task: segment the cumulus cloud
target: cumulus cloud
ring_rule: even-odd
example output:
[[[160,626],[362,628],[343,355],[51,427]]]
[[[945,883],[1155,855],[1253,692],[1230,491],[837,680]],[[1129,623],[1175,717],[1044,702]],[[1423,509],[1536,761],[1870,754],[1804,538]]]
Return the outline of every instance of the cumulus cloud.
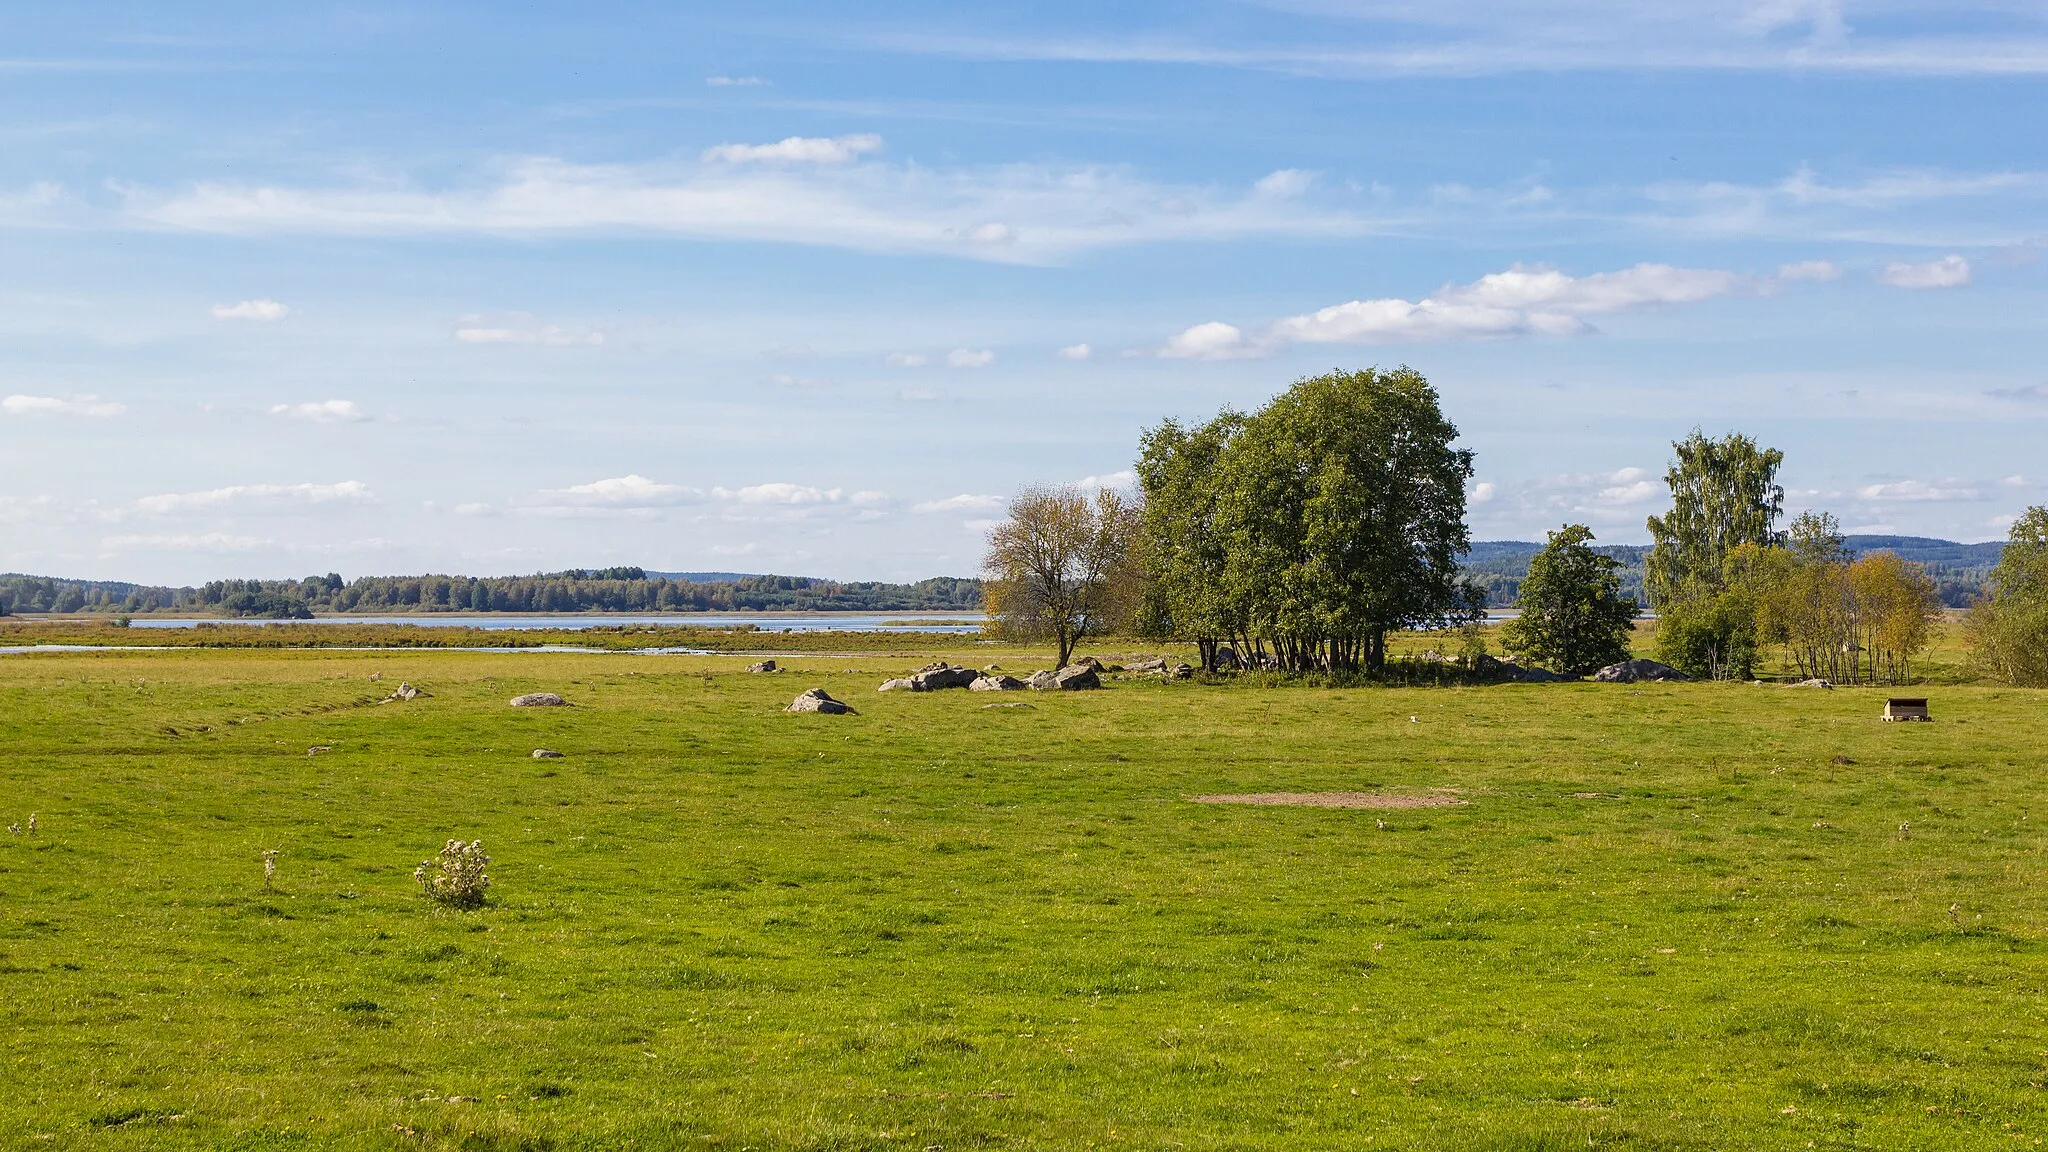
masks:
[[[304,483],[292,485],[263,484],[230,486],[207,490],[146,496],[136,500],[136,507],[147,514],[169,514],[235,507],[262,506],[318,505],[340,502],[367,502],[375,499],[375,493],[361,481],[349,480],[331,484]]]
[[[885,361],[889,366],[909,368],[922,367],[929,363],[929,358],[921,354],[905,352],[892,352],[885,357]]]
[[[1071,361],[1085,361],[1090,359],[1092,355],[1092,349],[1090,345],[1084,342],[1060,348],[1056,354],[1059,358]]]
[[[233,304],[214,305],[209,311],[215,319],[266,322],[276,321],[290,313],[289,307],[272,299],[261,298],[246,300]]]
[[[358,422],[368,420],[368,414],[355,402],[347,400],[329,400],[294,404],[279,403],[268,409],[271,415],[306,420],[321,423]]]
[[[1156,352],[1165,358],[1232,359],[1272,354],[1295,343],[1395,343],[1575,334],[1593,331],[1585,317],[1693,303],[1731,294],[1744,285],[1744,278],[1733,272],[1644,263],[1627,269],[1575,277],[1545,266],[1518,265],[1464,285],[1448,286],[1419,301],[1391,298],[1358,300],[1279,320],[1254,336],[1222,321],[1199,324],[1170,338]]]
[[[957,348],[948,353],[946,360],[948,366],[956,368],[978,369],[995,362],[996,356],[992,350],[975,350],[963,348]]]
[[[454,331],[454,337],[458,342],[483,345],[535,345],[557,347],[604,345],[606,339],[602,333],[591,330],[576,331],[553,325],[542,325],[529,314],[516,315],[494,322],[478,316],[463,317]]]
[[[1495,497],[1497,493],[1496,485],[1491,482],[1479,482],[1474,485],[1468,495],[1468,502],[1475,505],[1490,503]]]
[[[1976,500],[1983,497],[1980,491],[1951,477],[1936,484],[1917,480],[1876,483],[1859,488],[1857,494],[1862,500],[1878,502],[1923,502]]]
[[[1841,268],[1832,262],[1825,260],[1811,260],[1784,264],[1778,269],[1777,278],[1782,281],[1791,282],[1807,281],[1826,282],[1838,279],[1842,274]]]
[[[1880,282],[1896,287],[1912,289],[1932,289],[1965,286],[1971,282],[1971,268],[1962,256],[1952,254],[1926,263],[1892,262],[1887,264],[1878,277]]]
[[[0,398],[0,412],[15,416],[50,415],[107,418],[121,415],[127,411],[126,404],[102,400],[91,394],[68,397],[39,396],[15,394]]]
[[[1158,350],[1157,354],[1164,358],[1211,360],[1234,359],[1266,354],[1264,349],[1247,338],[1240,329],[1227,323],[1213,321],[1195,325],[1169,338]]]
[[[1137,478],[1134,471],[1126,469],[1107,474],[1086,476],[1075,482],[1075,487],[1091,492],[1100,488],[1121,489],[1135,485]]]
[[[780,163],[839,164],[853,160],[861,155],[880,150],[884,141],[878,134],[854,134],[830,138],[812,137],[789,137],[775,143],[758,145],[722,144],[705,150],[702,155],[705,161],[727,164],[765,162]]]
[[[1273,172],[1254,183],[1254,189],[1264,195],[1276,197],[1293,197],[1307,192],[1315,182],[1317,173],[1298,169],[1284,169]]]
[[[705,495],[702,490],[681,485],[660,483],[636,473],[540,492],[543,503],[592,507],[645,508],[694,503],[702,500]]]
[[[842,498],[843,490],[839,488],[825,489],[785,482],[772,482],[735,489],[714,488],[711,493],[718,499],[744,504],[769,505],[804,505],[838,503]]]
[[[1002,496],[970,494],[964,493],[950,497],[918,503],[912,506],[912,512],[920,514],[936,514],[996,511],[1005,507],[1008,501]]]

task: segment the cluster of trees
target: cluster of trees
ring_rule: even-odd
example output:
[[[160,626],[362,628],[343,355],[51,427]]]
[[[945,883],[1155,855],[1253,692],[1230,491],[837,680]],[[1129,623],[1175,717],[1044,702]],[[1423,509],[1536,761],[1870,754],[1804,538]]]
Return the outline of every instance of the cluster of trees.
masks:
[[[1057,639],[1063,660],[1078,637],[1121,627],[1194,641],[1210,670],[1230,656],[1250,664],[1291,671],[1348,672],[1381,668],[1390,630],[1452,624],[1477,614],[1481,595],[1459,579],[1457,560],[1469,544],[1463,517],[1472,453],[1451,447],[1458,431],[1441,413],[1436,392],[1419,373],[1405,369],[1339,372],[1303,379],[1254,414],[1226,411],[1197,428],[1169,420],[1145,433],[1136,469],[1142,503],[1133,511],[1108,492],[1093,498],[1028,491],[1012,504],[1009,524],[992,532],[986,566],[990,613],[999,630]]]
[[[1751,677],[1762,654],[1776,644],[1803,676],[1841,682],[1900,682],[1910,677],[1911,660],[1926,647],[1941,606],[1935,584],[1922,567],[1885,550],[1852,556],[1832,515],[1809,511],[1795,520],[1789,533],[1777,528],[1785,494],[1775,477],[1784,455],[1738,433],[1711,440],[1697,430],[1674,446],[1676,458],[1666,474],[1674,507],[1647,522],[1654,542],[1646,566],[1646,583],[1658,618],[1658,658],[1695,675],[1719,679]]]
[[[21,612],[183,612],[301,619],[316,613],[403,614],[417,612],[671,612],[751,610],[974,611],[982,600],[978,580],[938,577],[913,584],[845,583],[801,577],[755,576],[712,582],[650,577],[640,568],[613,568],[491,578],[457,576],[363,577],[349,582],[332,573],[296,581],[222,580],[194,588],[148,587],[122,583],[70,581],[21,576],[0,576],[0,608]]]

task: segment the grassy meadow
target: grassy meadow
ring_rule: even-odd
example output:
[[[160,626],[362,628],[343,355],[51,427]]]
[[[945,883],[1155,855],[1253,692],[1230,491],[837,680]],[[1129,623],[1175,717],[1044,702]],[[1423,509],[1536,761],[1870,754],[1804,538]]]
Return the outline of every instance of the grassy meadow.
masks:
[[[778,675],[745,674],[746,657],[250,649],[0,656],[0,822],[25,826],[0,838],[0,1147],[487,1149],[2025,1149],[2048,1137],[2048,864],[2033,809],[2048,823],[2048,693],[1959,685],[1933,688],[1934,725],[1879,723],[1884,691],[1720,684],[1313,688],[1121,681],[1093,694],[874,693],[927,653],[792,656]],[[494,860],[492,901],[475,912],[445,911],[417,896],[411,869],[450,837],[481,838]],[[1195,794],[1299,789],[1456,795],[1455,808],[1356,810],[1198,805]],[[1043,658],[951,637],[915,637],[928,652],[1027,669]],[[784,715],[780,707],[811,685],[853,702],[859,716]],[[558,690],[574,708],[511,710],[509,697]],[[377,705],[403,679],[431,696]],[[266,889],[262,851],[281,852]]]

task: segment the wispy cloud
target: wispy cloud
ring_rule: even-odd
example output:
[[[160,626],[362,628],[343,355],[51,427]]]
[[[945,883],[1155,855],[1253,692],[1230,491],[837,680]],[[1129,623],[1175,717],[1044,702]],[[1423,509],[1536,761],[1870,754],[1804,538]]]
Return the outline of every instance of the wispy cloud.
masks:
[[[1777,278],[1782,281],[1791,282],[1809,281],[1814,282],[1829,282],[1840,278],[1843,270],[1831,261],[1823,260],[1810,260],[1785,264],[1778,269]]]
[[[1044,60],[1070,62],[1174,64],[1378,80],[1389,76],[1498,74],[1529,71],[1628,70],[1778,71],[1910,75],[2022,75],[2048,72],[2048,38],[2038,17],[2003,5],[2014,26],[1995,35],[1949,26],[1955,10],[1926,0],[1891,5],[1879,32],[1864,33],[1844,17],[1839,0],[1779,0],[1735,8],[1708,0],[1684,0],[1648,5],[1616,0],[1538,0],[1506,6],[1474,0],[1425,4],[1412,0],[1272,0],[1266,8],[1314,16],[1314,23],[1290,37],[1291,21],[1276,14],[1265,37],[1224,42],[1170,30],[1036,36],[963,33],[923,30],[872,34],[869,41],[897,51],[983,60]]]
[[[1464,285],[1448,286],[1418,301],[1393,298],[1358,300],[1275,321],[1262,331],[1249,334],[1232,325],[1215,321],[1198,324],[1168,339],[1156,352],[1164,358],[1220,360],[1270,355],[1296,343],[1371,344],[1578,334],[1593,331],[1586,317],[1698,302],[1730,294],[1745,286],[1745,278],[1733,272],[1644,263],[1620,271],[1575,277],[1547,267],[1518,265]]]
[[[1061,348],[1055,353],[1059,358],[1071,361],[1085,361],[1090,359],[1092,355],[1092,349],[1089,343],[1079,343]]]
[[[454,338],[461,343],[483,345],[532,345],[553,347],[596,346],[605,344],[604,334],[590,329],[573,330],[542,323],[529,314],[519,313],[494,320],[480,316],[463,317],[454,330]]]
[[[210,552],[238,552],[273,546],[276,542],[268,538],[216,532],[199,534],[125,534],[104,537],[101,542],[102,548],[111,551],[153,550]]]
[[[755,145],[721,144],[705,150],[701,156],[708,162],[733,164],[761,162],[774,163],[842,164],[883,148],[882,137],[874,134],[855,134],[837,137],[789,137],[775,143]]]
[[[997,355],[991,350],[976,350],[964,348],[957,348],[948,353],[946,360],[949,367],[974,369],[985,367],[994,362]]]
[[[375,493],[362,481],[350,480],[331,484],[304,483],[289,485],[268,484],[238,485],[206,490],[145,496],[135,502],[137,509],[149,514],[170,514],[240,507],[284,507],[296,505],[316,505],[343,502],[367,502],[375,499]]]
[[[629,475],[544,491],[539,494],[542,503],[566,505],[644,508],[662,507],[700,502],[707,496],[701,489],[680,485],[656,482],[638,474]]]
[[[1857,496],[1866,501],[1886,503],[1903,502],[1969,501],[1982,499],[1982,491],[1976,487],[1951,478],[1938,482],[1908,480],[1870,484],[1857,489]]]
[[[274,405],[269,409],[271,415],[323,423],[360,422],[368,420],[369,416],[359,405],[352,401],[339,399],[293,404],[282,403]]]
[[[1968,285],[1971,281],[1971,269],[1967,261],[1959,255],[1950,255],[1924,263],[1894,262],[1887,264],[1878,276],[1880,282],[1896,287],[1912,289],[1950,288]]]
[[[233,320],[271,322],[281,319],[290,313],[291,309],[287,305],[272,299],[262,298],[241,301],[237,303],[214,305],[210,310],[211,317],[221,320]]]
[[[0,398],[0,411],[13,416],[47,415],[107,418],[121,415],[127,411],[126,405],[117,402],[105,401],[94,395],[61,397],[15,394]]]
[[[763,87],[771,84],[768,80],[755,76],[737,76],[715,75],[706,78],[705,82],[708,87],[719,88],[744,87]]]
[[[929,363],[929,357],[922,354],[906,352],[891,352],[885,358],[885,363],[892,367],[914,368],[924,366]]]
[[[1159,183],[1121,167],[1024,164],[966,168],[935,168],[906,163],[780,164],[705,162],[693,165],[590,165],[540,157],[506,162],[499,179],[480,187],[425,189],[380,185],[339,188],[205,182],[179,193],[129,192],[125,210],[133,221],[157,227],[230,234],[435,235],[650,234],[811,244],[875,251],[925,252],[1012,263],[1052,263],[1105,246],[1174,241],[1217,241],[1247,238],[1360,236],[1383,230],[1382,224],[1339,198],[1270,195],[1254,189]],[[811,146],[791,146],[792,160]]]

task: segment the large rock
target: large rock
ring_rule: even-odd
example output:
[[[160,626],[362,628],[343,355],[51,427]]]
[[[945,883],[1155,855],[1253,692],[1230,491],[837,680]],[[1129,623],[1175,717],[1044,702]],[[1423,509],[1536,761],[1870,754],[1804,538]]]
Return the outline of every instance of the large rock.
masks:
[[[1014,677],[998,673],[984,673],[967,687],[972,691],[1012,691],[1026,689],[1027,683]]]
[[[907,690],[920,692],[969,687],[982,677],[982,673],[960,666],[935,661],[907,677],[893,679],[885,682],[879,691]]]
[[[746,668],[749,673],[772,673],[778,671],[778,666],[775,660],[767,659],[750,665]]]
[[[1030,683],[1034,689],[1066,691],[1101,688],[1101,680],[1096,667],[1088,664],[1074,664],[1050,673],[1034,673]]]
[[[1027,679],[1027,683],[1030,688],[1036,690],[1046,690],[1054,687],[1057,674],[1054,670],[1039,670],[1032,673]]]
[[[857,714],[850,706],[831,697],[822,688],[811,688],[798,695],[784,711],[795,713],[812,712],[826,714]]]
[[[1592,673],[1590,679],[1601,682],[1631,683],[1641,681],[1687,681],[1692,678],[1676,669],[1656,661],[1643,658],[1637,658],[1608,666]]]
[[[1124,666],[1127,671],[1139,673],[1164,673],[1168,667],[1168,663],[1165,658],[1161,657],[1134,661]]]
[[[525,694],[514,698],[510,701],[510,706],[517,708],[538,707],[558,707],[567,706],[567,701],[559,695],[551,692],[537,692]]]

